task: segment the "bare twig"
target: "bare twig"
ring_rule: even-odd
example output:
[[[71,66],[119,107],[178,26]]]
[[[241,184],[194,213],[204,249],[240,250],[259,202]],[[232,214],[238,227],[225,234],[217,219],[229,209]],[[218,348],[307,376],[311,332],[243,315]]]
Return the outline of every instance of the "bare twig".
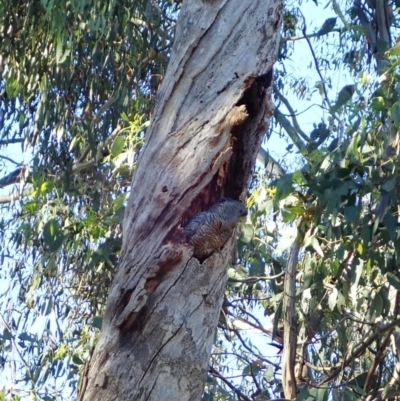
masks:
[[[215,369],[211,366],[209,368],[209,372],[214,376],[216,377],[225,383],[230,389],[236,393],[241,400],[248,401],[252,401],[251,399],[244,394],[238,389],[221,374]]]
[[[273,362],[261,355],[254,352],[245,342],[245,341],[241,335],[238,330],[233,329],[233,330],[241,343],[246,350],[248,351],[258,359],[270,365],[274,366],[276,370],[280,370],[281,369],[280,365]]]
[[[292,140],[296,147],[300,150],[304,149],[306,146],[299,136],[298,135],[296,130],[285,116],[277,109],[275,109],[274,113],[274,117],[284,129]]]
[[[308,44],[312,55],[317,72],[320,78],[324,94],[324,99],[327,105],[331,108],[331,104],[329,100],[324,78],[323,78],[321,70],[320,70],[318,61],[312,45],[310,40],[306,32],[306,26],[304,23],[303,34]]]
[[[284,37],[280,40],[282,40],[282,42],[296,41],[306,39],[306,36],[300,35],[301,36],[296,36]],[[324,36],[323,34],[316,32],[318,33],[316,33],[306,35],[310,38]],[[343,33],[345,31],[341,28],[335,28],[330,31],[327,33],[335,32],[339,33]]]
[[[30,367],[22,355],[16,343],[15,342],[14,335],[13,337],[12,335],[10,340],[13,345],[13,349],[16,351],[20,358],[27,371],[29,378],[34,383],[32,371]],[[9,332],[12,333],[12,329],[11,328],[4,318],[3,316],[4,315],[0,313],[0,317],[4,325]]]
[[[301,129],[296,118],[296,114],[289,102],[282,93],[281,93],[276,85],[273,86],[274,93],[278,96],[279,100],[283,103],[288,110],[290,114],[290,116],[292,120],[293,126],[300,136],[307,142],[309,141],[309,138]]]
[[[0,155],[0,158],[4,159],[16,165],[21,165],[22,163],[14,161],[14,160],[6,156],[2,155]]]

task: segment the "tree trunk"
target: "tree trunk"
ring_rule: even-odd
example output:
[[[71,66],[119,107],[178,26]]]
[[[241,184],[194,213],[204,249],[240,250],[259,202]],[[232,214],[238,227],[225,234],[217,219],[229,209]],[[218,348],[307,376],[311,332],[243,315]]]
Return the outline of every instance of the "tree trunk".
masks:
[[[80,400],[199,400],[202,394],[225,285],[226,267],[230,260],[232,240],[202,263],[191,256],[192,250],[186,242],[182,226],[194,214],[209,207],[222,196],[243,200],[259,148],[271,114],[270,95],[272,67],[278,52],[282,2],[274,0],[253,1],[233,0],[187,0],[183,6],[177,27],[176,38],[169,66],[160,91],[152,123],[147,133],[146,144],[135,172],[124,222],[123,245],[119,269],[111,288],[100,336],[81,386]]]

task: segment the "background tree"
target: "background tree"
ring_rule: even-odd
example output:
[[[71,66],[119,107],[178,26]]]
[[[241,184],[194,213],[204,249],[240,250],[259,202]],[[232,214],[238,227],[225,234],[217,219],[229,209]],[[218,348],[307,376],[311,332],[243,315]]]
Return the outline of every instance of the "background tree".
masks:
[[[397,1],[355,1],[285,4],[283,32],[278,64],[274,76],[275,121],[268,131],[266,148],[280,157],[276,164],[264,150],[258,158],[268,166],[254,174],[247,202],[251,213],[239,236],[237,255],[228,270],[229,278],[203,399],[278,399],[284,390],[287,399],[297,393],[297,399],[396,399],[398,392],[398,356],[397,169],[398,94]],[[1,271],[8,289],[2,291],[2,363],[7,382],[8,397],[29,394],[40,399],[74,398],[78,369],[88,357],[102,314],[121,245],[120,227],[127,188],[142,143],[154,97],[168,59],[178,4],[170,2],[123,2],[21,3],[3,1],[0,5],[3,31],[0,39],[2,140],[3,177],[0,186],[14,185],[14,196],[3,196]],[[18,149],[16,159],[18,166],[8,160],[16,148],[15,142],[24,144],[25,154]],[[276,152],[276,142],[285,148],[283,155]],[[90,83],[101,78],[102,87]],[[284,341],[284,331],[293,337]],[[125,90],[127,97],[117,97]],[[257,337],[251,331],[263,333]]]

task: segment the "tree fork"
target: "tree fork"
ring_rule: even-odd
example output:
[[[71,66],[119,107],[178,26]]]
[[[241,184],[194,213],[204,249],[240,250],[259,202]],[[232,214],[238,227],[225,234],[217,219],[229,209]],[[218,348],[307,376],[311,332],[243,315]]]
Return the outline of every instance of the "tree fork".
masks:
[[[192,249],[186,243],[182,225],[194,214],[207,208],[223,196],[238,199],[244,198],[258,151],[272,113],[270,98],[273,65],[278,52],[282,5],[281,1],[269,0],[258,1],[226,0],[207,1],[187,0],[182,7],[169,66],[160,91],[152,123],[147,133],[146,144],[135,172],[124,220],[123,244],[119,268],[110,290],[101,333],[81,385],[80,400],[198,400],[202,395],[226,280],[226,272],[232,240],[202,263],[192,257]]]

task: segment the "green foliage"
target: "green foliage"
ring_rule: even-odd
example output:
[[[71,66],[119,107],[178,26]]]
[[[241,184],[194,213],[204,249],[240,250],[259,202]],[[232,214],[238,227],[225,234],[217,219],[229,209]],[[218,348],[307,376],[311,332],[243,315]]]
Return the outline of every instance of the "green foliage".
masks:
[[[78,382],[78,374],[89,357],[102,321],[101,317],[120,251],[123,215],[131,178],[149,121],[155,95],[167,65],[179,2],[119,1],[76,0],[72,1],[44,0],[16,1],[4,0],[0,5],[0,144],[7,145],[14,158],[0,156],[0,168],[1,188],[17,182],[21,189],[26,185],[29,191],[16,203],[2,202],[0,253],[1,307],[0,369],[5,369],[0,389],[8,382],[8,399],[19,399],[18,393],[36,400],[75,399]],[[23,144],[22,150],[15,151],[15,143]]]
[[[272,145],[279,135],[289,143],[283,158],[297,152],[289,173],[278,179],[269,179],[268,170],[260,170],[254,181],[248,203],[251,213],[239,236],[238,247],[238,264],[228,271],[228,281],[225,320],[220,330],[230,342],[224,350],[247,357],[247,364],[238,358],[228,366],[222,358],[215,363],[225,375],[235,377],[233,381],[242,393],[241,399],[269,399],[283,397],[279,374],[281,355],[271,347],[260,348],[262,341],[272,341],[277,347],[283,343],[283,280],[291,245],[295,239],[302,245],[294,280],[296,292],[296,312],[294,317],[297,342],[295,365],[298,400],[359,400],[368,395],[374,399],[397,399],[400,393],[396,371],[400,363],[397,344],[393,349],[389,344],[397,337],[393,330],[399,323],[400,280],[399,275],[399,154],[398,150],[400,121],[398,81],[399,54],[397,45],[376,55],[381,74],[380,79],[367,67],[372,51],[359,43],[369,34],[362,20],[341,2],[334,2],[333,9],[337,16],[328,18],[314,35],[319,39],[304,38],[310,48],[310,65],[314,73],[307,82],[304,70],[291,69],[285,58],[275,73],[279,113],[270,134]],[[308,137],[301,128],[301,115],[290,102],[294,100],[293,93],[302,101],[309,99],[316,103],[315,87],[320,95],[320,107],[324,110],[322,123],[316,124]],[[353,83],[339,82],[333,93],[330,68],[333,64],[339,69],[346,68]],[[341,18],[340,39],[333,45],[328,41],[338,23],[337,17]],[[244,333],[256,329],[266,334],[256,344],[252,336]],[[304,28],[297,26],[297,31],[289,30],[295,47]],[[292,56],[289,38],[284,38],[282,54]],[[249,377],[249,372],[255,361],[260,361],[257,373]],[[220,394],[215,390],[216,399],[229,399]],[[324,127],[323,139],[318,133],[320,125]],[[286,24],[296,18],[285,15]],[[326,139],[332,140],[330,146],[323,146]],[[286,111],[291,121],[282,118]],[[393,33],[396,17],[391,20]],[[298,15],[295,6],[291,13]]]
[[[331,13],[306,30],[314,17],[303,13],[297,3],[286,3],[280,61],[275,70],[275,97],[278,111],[267,135],[273,141],[282,138],[286,150],[280,161],[288,174],[271,178],[268,170],[257,170],[248,197],[249,218],[239,232],[237,257],[228,270],[228,282],[203,400],[265,400],[282,397],[281,364],[285,291],[282,287],[291,245],[296,238],[302,245],[295,278],[296,311],[298,400],[355,400],[367,396],[398,397],[396,374],[399,362],[396,351],[400,281],[398,272],[400,243],[398,197],[400,168],[398,148],[400,125],[399,45],[372,42],[376,21],[372,18],[368,26],[352,3],[335,1],[320,5],[310,4],[317,13],[332,6]],[[3,0],[0,7],[0,145],[7,145],[7,157],[0,156],[0,188],[18,183],[17,202],[1,201],[0,240],[1,305],[0,310],[0,365],[11,391],[0,390],[0,399],[74,400],[78,381],[102,323],[102,314],[121,248],[122,220],[131,178],[145,136],[154,99],[168,62],[179,1],[40,0],[20,1]],[[398,14],[391,12],[389,21],[392,37],[396,32]],[[377,14],[372,1],[364,5],[365,18]],[[24,145],[14,162],[9,160],[16,143]],[[309,121],[300,120],[307,101],[310,108]],[[290,64],[299,50],[304,66]],[[319,120],[311,127],[306,125],[317,115]],[[373,72],[372,60],[374,56],[379,73]]]

